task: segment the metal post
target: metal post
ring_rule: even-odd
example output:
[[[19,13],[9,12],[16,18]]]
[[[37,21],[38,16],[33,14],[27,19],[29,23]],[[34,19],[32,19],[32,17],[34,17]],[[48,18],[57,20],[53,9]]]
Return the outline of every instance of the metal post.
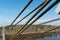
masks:
[[[5,30],[4,31],[5,28],[3,26],[3,32],[2,30],[3,36],[3,40],[5,40],[5,32],[4,34]]]

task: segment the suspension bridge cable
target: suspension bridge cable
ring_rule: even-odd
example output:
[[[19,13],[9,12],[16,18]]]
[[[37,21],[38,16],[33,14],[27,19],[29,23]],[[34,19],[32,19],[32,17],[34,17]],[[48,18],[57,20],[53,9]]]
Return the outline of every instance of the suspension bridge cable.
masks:
[[[21,31],[26,25],[27,27],[27,25],[31,20],[31,19],[35,17],[38,13],[39,12],[41,11],[39,9],[36,13],[36,14],[33,15],[30,19],[29,21],[28,19],[28,22],[19,30]],[[47,2],[46,0],[45,5],[47,5],[47,3],[51,2],[49,1]],[[40,8],[43,9],[43,8],[44,7]]]
[[[48,9],[50,9],[58,3],[60,2],[60,0],[56,0],[50,7],[52,7]],[[60,26],[58,27],[56,27],[49,30],[43,33],[44,34],[50,31],[60,28]],[[58,19],[60,19],[59,17]],[[48,11],[48,10],[47,9],[47,11]],[[44,13],[45,13],[45,12],[44,11]],[[55,20],[54,19],[54,21],[55,21]]]
[[[42,23],[40,24],[44,24],[56,21],[60,20],[60,18],[58,18],[45,22]]]
[[[19,32],[21,33],[25,30],[31,25],[38,19],[41,17],[48,11],[58,3],[60,1],[55,1],[51,6],[46,9],[48,10],[46,10],[40,15],[30,24],[26,26],[24,26],[26,27]]]
[[[11,24],[12,26],[13,24],[17,19],[24,11],[32,2],[34,0],[30,0],[28,3],[18,15],[13,21]]]
[[[37,7],[28,14],[25,16],[13,26],[11,27],[14,27],[15,26],[27,17],[35,11],[41,6],[43,5],[45,1]]]
[[[60,0],[55,1],[50,7],[52,7],[50,8],[44,12],[42,13],[46,13],[46,11],[50,10],[50,9],[57,4]],[[56,27],[49,30],[41,34],[44,34],[50,31],[60,28],[60,26],[58,27]],[[22,32],[28,28],[28,26],[32,25],[34,23],[33,21],[30,25],[26,26],[26,28],[22,30]],[[51,22],[54,21],[59,20],[60,18],[56,19],[51,21]],[[37,19],[39,18],[38,16]],[[40,17],[41,17],[41,16],[40,15]]]
[[[58,18],[45,22],[39,24],[44,24],[56,21],[60,20],[60,18]],[[58,27],[56,27],[44,32],[44,33],[41,34],[49,33],[47,32],[60,28],[60,26]],[[31,38],[33,37],[28,37],[30,38],[24,39],[27,40]]]
[[[45,0],[45,4],[43,4],[43,6],[39,8],[39,9],[30,19],[29,21],[28,19],[28,21],[17,33],[9,40],[14,40],[22,31],[23,29],[32,19],[33,18],[45,7],[51,0]]]
[[[42,33],[40,34],[43,35],[53,30],[58,29],[60,28],[60,26],[58,27],[56,27],[49,30]],[[31,38],[33,37],[28,37],[30,38],[24,39],[27,40]]]
[[[39,7],[39,10],[30,18],[27,22],[20,30],[22,30],[33,18],[44,8],[47,4],[48,3],[51,1],[46,1],[44,5],[43,6],[42,5],[40,9]]]
[[[40,34],[43,35],[47,33],[56,29],[59,29],[60,27],[60,26],[58,27],[56,27],[49,30],[42,33]],[[33,38],[31,37],[28,38],[24,40],[27,40]]]
[[[52,8],[58,3],[59,3],[59,0],[57,0],[50,6],[41,14],[33,21],[29,24],[30,25],[24,26],[26,27],[19,32],[21,33],[25,30],[36,21],[45,14],[47,13],[45,12],[47,12]]]
[[[60,18],[57,18],[46,22],[40,23],[43,24],[44,24],[56,21],[60,20]],[[47,32],[60,28],[60,26],[58,27],[56,27],[44,32],[44,33],[41,34],[49,33]],[[33,38],[31,37],[28,38],[24,40],[27,40]]]
[[[24,28],[21,32],[22,33],[24,31],[31,25],[37,20],[45,14],[46,14],[46,12],[50,10],[52,8],[58,3],[60,2],[60,0],[57,0],[49,7],[40,15],[31,23]],[[60,25],[59,27],[53,28],[41,34],[44,34],[50,31],[60,28]],[[55,21],[55,20],[54,19],[54,21]]]
[[[60,20],[60,18],[58,18],[45,22],[39,24],[44,24],[56,21]],[[43,34],[47,33],[47,32],[60,28],[60,26],[58,27],[56,27],[44,32],[45,33],[41,33]],[[31,38],[33,37],[28,37],[30,38],[24,39],[27,40]]]

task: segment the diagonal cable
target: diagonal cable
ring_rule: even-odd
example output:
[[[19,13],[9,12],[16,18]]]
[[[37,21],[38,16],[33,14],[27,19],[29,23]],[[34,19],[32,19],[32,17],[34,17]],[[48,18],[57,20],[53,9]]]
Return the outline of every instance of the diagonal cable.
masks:
[[[41,14],[32,22],[28,25],[23,28],[25,29],[22,29],[19,33],[19,34],[23,32],[25,30],[36,21],[45,14],[47,13],[45,12],[47,12],[56,5],[59,1],[60,0],[55,1],[51,6],[50,6]]]
[[[60,18],[58,18],[45,22],[39,24],[44,24],[56,21],[60,20]],[[58,27],[56,27],[49,30],[42,33],[41,32],[42,35],[47,33],[53,30],[60,28],[60,26]],[[27,40],[33,38],[31,37],[28,38],[24,40]]]
[[[42,5],[43,5],[45,1],[37,7],[28,14],[25,16],[13,26],[11,27],[14,27],[15,26],[27,17],[35,11]]]
[[[12,30],[14,26],[15,26],[27,17],[40,7],[40,6],[44,4],[45,1],[37,7],[28,14],[23,18],[14,25],[12,26]]]
[[[17,19],[24,11],[32,2],[34,0],[30,0],[28,3],[18,15],[13,21],[11,24],[12,26],[13,24]]]
[[[28,23],[40,12],[51,0],[44,0],[46,1],[44,5],[41,7],[39,9],[30,19],[19,31],[9,40],[14,40],[22,31],[25,27],[25,25],[26,27]]]
[[[41,17],[48,11],[58,3],[60,2],[60,0],[57,0],[49,7],[40,15],[30,24],[25,27],[20,33],[21,33],[25,30],[31,25],[38,19]],[[53,28],[41,34],[44,34],[50,31],[60,28],[60,25],[59,27]]]
[[[48,5],[46,4],[50,2],[51,1],[45,1],[45,4],[40,8],[39,9],[34,15],[30,18],[24,26],[22,26],[22,28],[18,31],[20,31],[26,26],[27,26],[30,21],[42,10],[40,9],[44,9],[42,8],[46,6],[44,5]],[[17,33],[18,33],[18,32],[17,31]]]
[[[58,18],[45,22],[42,23],[40,24],[44,24],[56,21],[60,20],[60,18]]]

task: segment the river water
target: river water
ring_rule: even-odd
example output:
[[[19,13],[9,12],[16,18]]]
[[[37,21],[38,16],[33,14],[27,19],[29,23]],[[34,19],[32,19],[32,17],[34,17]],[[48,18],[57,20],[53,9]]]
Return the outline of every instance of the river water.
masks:
[[[58,35],[56,36],[46,37],[42,38],[30,39],[33,40],[60,40],[60,35]],[[2,40],[1,37],[0,40]]]
[[[57,35],[57,34],[53,35],[52,35],[40,38],[30,39],[31,40],[60,40],[60,34]],[[2,40],[1,37],[0,40]]]
[[[60,40],[60,36],[58,35],[56,36],[49,37],[39,38],[34,39],[36,40]]]
[[[39,38],[33,39],[34,40],[60,40],[60,36],[58,35],[56,36],[49,37]],[[2,40],[1,37],[0,40]],[[31,40],[32,40],[32,39],[31,39]]]
[[[54,35],[47,36],[40,38],[30,39],[33,40],[60,40],[60,34],[54,34],[56,35],[52,34]]]
[[[58,34],[57,36],[47,37],[41,38],[37,38],[33,40],[60,40],[60,36]],[[2,40],[1,37],[0,40]],[[32,40],[32,39],[31,38],[31,40]]]

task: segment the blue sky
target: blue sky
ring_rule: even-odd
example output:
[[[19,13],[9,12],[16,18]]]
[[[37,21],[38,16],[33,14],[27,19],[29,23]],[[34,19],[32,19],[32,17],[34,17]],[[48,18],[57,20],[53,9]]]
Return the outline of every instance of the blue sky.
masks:
[[[24,7],[29,1],[30,0],[0,0],[0,26],[5,26],[11,24],[11,23],[19,13],[20,11],[21,13],[21,11]],[[58,4],[49,11],[42,17],[37,21],[33,24],[37,24],[36,23],[38,24],[47,20],[56,19],[54,18],[59,18],[60,16],[60,14],[59,16],[56,12],[55,14],[55,10]],[[33,1],[29,6],[23,13],[17,20],[15,23],[18,21],[31,11],[44,1],[45,0],[33,0]],[[20,23],[18,24],[22,24],[26,22],[33,14],[32,14]],[[56,0],[52,0],[49,4],[50,5],[47,5],[43,11],[55,1]],[[56,21],[58,22],[49,23],[52,24],[57,24],[58,23],[59,25],[60,21]]]

